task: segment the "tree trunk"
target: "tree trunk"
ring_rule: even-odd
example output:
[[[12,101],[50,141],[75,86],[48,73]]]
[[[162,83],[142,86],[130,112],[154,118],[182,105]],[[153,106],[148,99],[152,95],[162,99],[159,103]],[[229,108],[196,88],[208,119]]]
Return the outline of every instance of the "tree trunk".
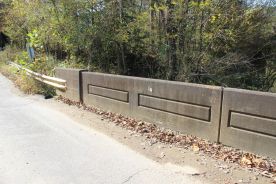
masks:
[[[118,44],[120,45],[121,59],[119,59],[119,73],[125,75],[127,74],[127,71],[125,57],[125,44],[123,43]],[[124,17],[123,19],[123,0],[118,0],[119,6],[119,11],[120,21],[120,25],[122,25]]]
[[[171,80],[175,80],[178,74],[178,70],[179,70],[178,66],[177,53],[176,55],[177,47],[176,43],[177,41],[177,29],[175,21],[175,16],[174,18],[175,12],[175,6],[172,2],[172,0],[167,0],[168,11],[167,28],[167,32],[168,38],[167,40],[169,48],[168,50],[168,54],[169,72],[168,79]]]

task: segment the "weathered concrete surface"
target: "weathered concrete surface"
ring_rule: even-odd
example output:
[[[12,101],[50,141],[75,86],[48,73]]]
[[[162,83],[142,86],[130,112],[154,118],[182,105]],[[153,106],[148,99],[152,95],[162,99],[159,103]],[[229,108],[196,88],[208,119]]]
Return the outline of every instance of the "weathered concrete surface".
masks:
[[[276,94],[259,92],[236,89],[224,88],[223,107],[222,114],[221,137],[220,141],[224,144],[231,146],[240,148],[245,150],[264,155],[270,156],[276,159]]]
[[[139,119],[155,123],[161,126],[185,133],[194,135],[214,141],[219,141],[226,145],[240,148],[252,152],[270,156],[276,159],[276,94],[258,92],[228,88],[224,88],[202,85],[141,78],[89,72],[82,72],[83,97],[84,103],[115,112]]]
[[[11,83],[0,74],[0,179],[0,184],[42,184],[46,183],[55,184],[91,184],[110,183],[114,184],[129,183],[137,184],[144,183],[156,184],[179,183],[191,184],[196,183],[206,183],[193,179],[190,173],[196,173],[195,168],[185,167],[178,167],[170,165],[160,165],[142,156],[104,135],[80,125],[71,119],[66,115],[41,105],[31,98],[22,96],[15,95],[11,90],[13,88]]]
[[[201,85],[150,79],[113,75],[88,72],[83,72],[83,83],[84,91],[83,98],[85,104],[97,106],[103,109],[123,114],[129,116],[155,123],[168,128],[185,133],[199,136],[216,142],[218,139],[220,112],[222,90],[220,87],[216,87]]]
[[[67,81],[67,90],[65,91],[57,90],[57,94],[78,102],[81,100],[82,96],[81,76],[81,72],[85,71],[86,70],[74,69],[70,69],[56,68],[55,71],[55,76],[59,78],[63,79]]]

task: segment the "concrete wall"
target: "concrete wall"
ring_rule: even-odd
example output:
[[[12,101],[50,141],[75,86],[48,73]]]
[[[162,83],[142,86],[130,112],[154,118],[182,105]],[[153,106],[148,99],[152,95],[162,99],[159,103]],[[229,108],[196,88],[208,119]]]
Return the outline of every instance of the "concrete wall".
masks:
[[[231,146],[243,149],[252,152],[276,158],[276,94],[210,86],[177,82],[123,76],[106,74],[89,72],[85,72],[81,70],[61,69],[57,69],[57,76],[68,81],[68,90],[59,94],[76,101],[83,99],[84,104],[96,106],[105,110],[123,114],[130,117],[155,123],[160,126],[168,128],[188,134],[194,135]]]
[[[222,91],[220,87],[216,87],[192,84],[159,80],[140,78],[122,76],[88,72],[83,72],[84,104],[93,105],[109,111],[120,113],[143,120],[153,122],[162,126],[186,133],[195,135],[215,141],[218,141],[220,107],[221,101],[221,95]]]
[[[241,148],[245,150],[257,153],[270,156],[276,158],[276,94],[259,92],[236,89],[225,88],[223,98],[223,105],[221,125],[221,131],[220,140],[223,144],[236,147]]]
[[[59,78],[63,79],[67,81],[67,90],[65,91],[57,91],[57,94],[65,97],[72,100],[77,101],[79,102],[82,98],[82,91],[81,72],[86,71],[84,70],[74,69],[70,69],[56,68],[55,72],[55,76]]]

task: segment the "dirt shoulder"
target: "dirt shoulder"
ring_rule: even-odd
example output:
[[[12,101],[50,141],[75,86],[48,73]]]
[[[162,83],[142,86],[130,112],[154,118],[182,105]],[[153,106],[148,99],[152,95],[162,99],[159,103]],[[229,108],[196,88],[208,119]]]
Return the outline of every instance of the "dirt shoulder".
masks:
[[[33,96],[29,98],[35,98],[42,105],[48,106],[65,114],[74,120],[84,125],[103,133],[108,136],[127,146],[133,150],[161,164],[171,164],[184,167],[188,166],[193,167],[200,171],[197,173],[190,173],[195,177],[200,178],[203,182],[214,183],[222,183],[226,184],[245,183],[259,184],[274,183],[273,178],[268,178],[257,172],[252,169],[244,168],[241,167],[237,164],[230,163],[212,158],[202,153],[174,145],[161,143],[157,141],[154,141],[140,134],[123,128],[105,119],[101,116],[82,109],[75,106],[70,106],[54,99],[46,100]]]

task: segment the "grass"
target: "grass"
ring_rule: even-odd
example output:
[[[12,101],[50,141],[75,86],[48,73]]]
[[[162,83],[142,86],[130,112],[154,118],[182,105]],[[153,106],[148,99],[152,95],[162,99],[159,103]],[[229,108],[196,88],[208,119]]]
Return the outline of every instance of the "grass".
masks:
[[[47,96],[47,97],[56,95],[55,94],[55,90],[52,88],[46,85],[41,83],[30,77],[23,71],[11,66],[7,64],[9,62],[7,61],[12,61],[15,59],[17,52],[12,50],[8,48],[4,51],[0,51],[0,73],[1,73],[8,78],[13,81],[16,86],[22,91],[26,94],[41,94]]]
[[[38,82],[28,76],[22,71],[17,70],[17,69],[6,64],[2,62],[0,62],[0,73],[1,73],[8,78],[13,81],[16,86],[22,91],[27,94],[42,94],[42,91],[40,85]]]

